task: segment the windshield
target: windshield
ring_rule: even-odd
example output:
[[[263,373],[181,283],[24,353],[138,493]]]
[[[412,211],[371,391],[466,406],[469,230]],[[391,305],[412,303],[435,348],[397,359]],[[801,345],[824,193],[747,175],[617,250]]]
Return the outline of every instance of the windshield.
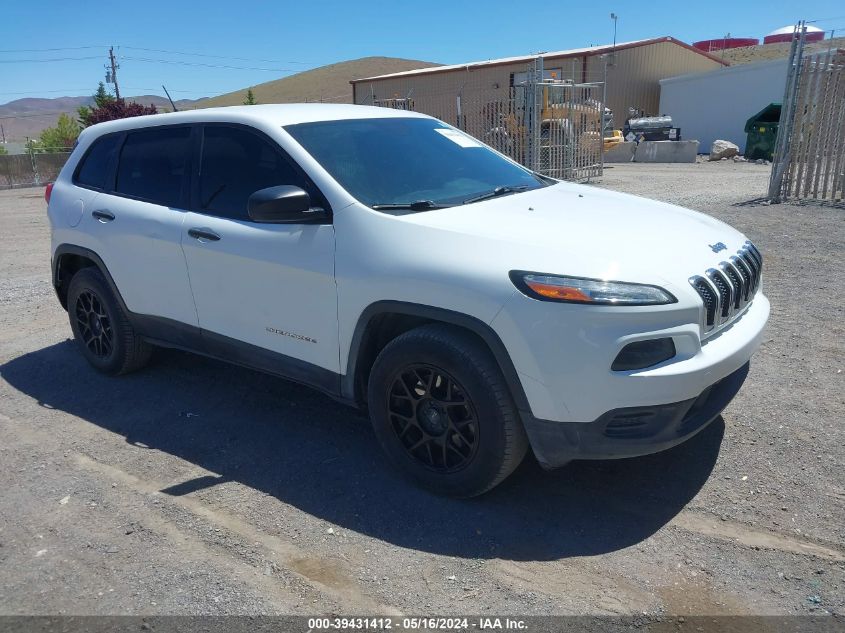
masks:
[[[475,139],[436,120],[425,118],[379,118],[329,121],[298,124],[285,127],[286,131],[328,171],[335,180],[360,202],[378,209],[403,209],[417,211],[465,203],[479,199],[541,187],[547,183],[526,169],[509,161]]]

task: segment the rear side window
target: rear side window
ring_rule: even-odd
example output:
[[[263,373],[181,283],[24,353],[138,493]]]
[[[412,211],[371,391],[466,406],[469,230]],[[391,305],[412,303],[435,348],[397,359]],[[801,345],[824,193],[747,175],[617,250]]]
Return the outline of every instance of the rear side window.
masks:
[[[166,206],[182,206],[183,189],[186,185],[186,169],[189,152],[191,131],[187,126],[176,128],[154,128],[129,132],[120,155],[115,189],[117,193]]]
[[[121,135],[109,135],[96,140],[82,159],[76,173],[75,183],[79,185],[100,190],[105,189],[111,162],[117,150]]]
[[[248,220],[247,204],[249,196],[260,189],[280,185],[295,185],[313,193],[293,166],[280,151],[264,138],[243,128],[220,126],[206,126],[204,130],[199,181],[199,212],[231,219]]]

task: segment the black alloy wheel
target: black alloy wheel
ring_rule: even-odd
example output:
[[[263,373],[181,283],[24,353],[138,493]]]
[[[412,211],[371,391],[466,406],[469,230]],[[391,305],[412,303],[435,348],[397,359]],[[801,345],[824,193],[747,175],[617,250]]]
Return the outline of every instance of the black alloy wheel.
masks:
[[[77,271],[68,282],[67,298],[68,318],[77,344],[83,356],[96,370],[109,375],[121,375],[143,367],[148,361],[152,352],[152,346],[141,338],[135,331],[120,301],[101,272],[92,266]]]
[[[388,395],[388,413],[394,432],[410,456],[428,469],[442,473],[451,473],[464,468],[474,457],[479,445],[479,428],[476,411],[465,390],[456,379],[441,369],[426,364],[413,364],[402,369],[395,377]]]
[[[99,358],[106,359],[114,352],[114,334],[111,320],[102,301],[90,290],[86,290],[77,297],[75,308],[77,323],[83,342],[93,355]]]
[[[430,323],[409,330],[397,336],[385,345],[374,361],[367,381],[367,401],[374,432],[387,457],[400,472],[416,484],[442,495],[463,498],[479,495],[500,483],[519,465],[528,448],[528,442],[506,380],[492,353],[482,340],[462,328],[444,323]]]

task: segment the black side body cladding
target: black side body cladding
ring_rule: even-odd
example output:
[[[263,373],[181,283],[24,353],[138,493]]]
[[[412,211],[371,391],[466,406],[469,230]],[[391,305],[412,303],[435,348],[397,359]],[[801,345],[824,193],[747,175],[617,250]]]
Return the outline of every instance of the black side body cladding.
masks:
[[[196,327],[161,317],[133,313],[127,307],[115,283],[101,258],[89,249],[69,244],[62,244],[56,250],[52,264],[54,288],[62,304],[66,308],[61,289],[63,283],[61,266],[62,256],[73,255],[91,260],[104,276],[111,290],[139,334],[156,345],[185,350],[280,376],[317,389],[344,403],[356,406],[363,404],[363,398],[356,388],[361,345],[371,320],[381,314],[399,314],[427,321],[445,322],[467,329],[481,338],[489,347],[507,380],[517,406],[521,412],[530,414],[528,402],[503,343],[492,329],[479,319],[445,309],[411,303],[392,301],[381,301],[370,305],[362,313],[357,323],[349,353],[347,374],[341,375],[313,364]]]
[[[91,250],[74,245],[62,244],[56,250],[52,264],[53,272],[53,284],[63,306],[67,307],[62,299],[61,286],[63,282],[60,263],[63,255],[74,255],[90,259],[104,276],[109,287],[137,332],[145,339],[159,346],[180,349],[279,376],[317,389],[336,399],[343,400],[340,396],[340,376],[329,370],[291,357],[170,319],[134,313],[129,310],[102,259]]]
[[[89,249],[69,244],[62,244],[56,250],[52,264],[53,272],[53,284],[62,305],[66,308],[61,292],[62,280],[61,260],[64,255],[80,256],[91,261],[97,266],[134,327],[144,338],[157,345],[185,350],[277,375],[315,388],[347,404],[358,406],[363,405],[363,397],[356,385],[361,348],[369,325],[374,317],[387,314],[415,317],[426,322],[436,321],[452,324],[472,332],[484,341],[493,354],[507,381],[516,404],[523,416],[530,415],[530,408],[515,369],[502,342],[492,328],[477,318],[442,308],[397,301],[379,301],[368,306],[359,317],[350,347],[346,375],[340,375],[312,364],[186,324],[164,318],[133,313],[127,307],[105,264],[97,254]]]
[[[341,393],[344,399],[362,402],[362,394],[357,393],[356,379],[360,369],[358,365],[362,345],[368,326],[374,317],[383,314],[397,314],[419,318],[423,320],[447,323],[463,328],[473,333],[483,340],[492,353],[508,384],[514,401],[521,413],[530,411],[527,399],[512,362],[502,341],[491,327],[479,319],[468,315],[441,308],[404,302],[386,300],[376,302],[368,306],[359,317],[352,339],[348,356],[347,372],[341,378]]]

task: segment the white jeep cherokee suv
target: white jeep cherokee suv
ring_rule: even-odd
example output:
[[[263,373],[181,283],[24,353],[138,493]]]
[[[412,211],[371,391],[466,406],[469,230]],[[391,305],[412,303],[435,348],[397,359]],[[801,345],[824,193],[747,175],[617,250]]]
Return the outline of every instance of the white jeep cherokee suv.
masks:
[[[762,255],[741,233],[708,216],[671,205],[541,177],[439,120],[418,114],[371,107],[309,104],[232,107],[124,119],[87,128],[48,196],[52,238],[53,283],[82,354],[98,370],[115,376],[141,367],[154,346],[181,348],[286,377],[368,410],[379,442],[398,469],[420,484],[456,497],[480,494],[503,480],[521,461],[529,446],[542,465],[553,468],[574,459],[619,458],[657,452],[686,440],[715,419],[741,387],[770,310],[761,288]]]

